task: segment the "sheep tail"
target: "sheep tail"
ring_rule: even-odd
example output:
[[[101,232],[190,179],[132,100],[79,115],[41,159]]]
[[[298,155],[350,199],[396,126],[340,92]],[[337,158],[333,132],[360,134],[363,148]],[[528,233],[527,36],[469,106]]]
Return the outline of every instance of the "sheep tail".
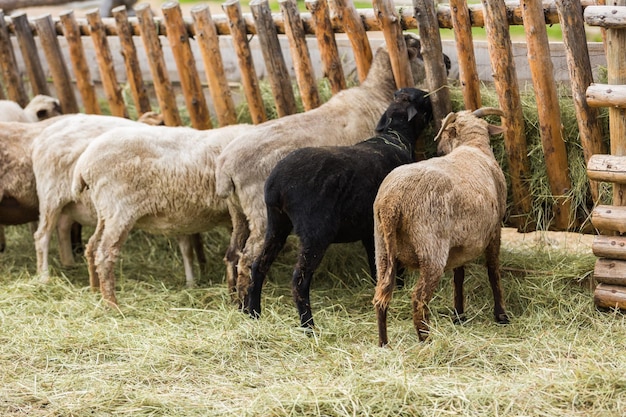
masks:
[[[87,184],[82,175],[78,170],[75,170],[72,182],[71,190],[73,198],[78,198],[83,191],[87,188],[88,188]]]
[[[386,309],[390,302],[395,285],[397,245],[396,234],[397,225],[399,221],[399,211],[392,209],[390,213],[376,210],[375,217],[375,247],[376,251],[377,283],[373,303],[377,309]]]
[[[224,166],[224,161],[219,161],[216,171],[216,194],[221,198],[226,198],[234,192],[234,183],[232,177],[227,171]]]

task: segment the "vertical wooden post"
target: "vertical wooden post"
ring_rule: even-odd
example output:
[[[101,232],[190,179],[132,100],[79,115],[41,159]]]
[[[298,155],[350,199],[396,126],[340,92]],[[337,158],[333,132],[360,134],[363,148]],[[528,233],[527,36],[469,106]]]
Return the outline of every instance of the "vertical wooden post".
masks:
[[[414,14],[418,23],[420,38],[422,43],[421,50],[424,60],[426,76],[429,88],[431,93],[430,97],[433,108],[433,114],[436,126],[439,128],[441,120],[451,111],[451,104],[449,90],[447,84],[447,70],[444,62],[438,21],[434,2],[431,0],[413,0]]]
[[[29,100],[20,75],[17,69],[18,66],[3,12],[0,8],[0,69],[2,73],[2,79],[9,99],[14,101],[24,107],[28,104]]]
[[[230,0],[225,3],[222,6],[227,16],[234,46],[237,55],[242,78],[242,82],[253,124],[258,124],[264,122],[267,118],[263,102],[259,84],[247,38],[247,31],[238,0]]]
[[[177,2],[167,2],[161,7],[164,17],[167,35],[177,68],[184,97],[190,117],[192,127],[201,130],[213,128],[205,97],[202,91],[202,87],[196,67],[195,60],[189,42],[189,38],[180,7]]]
[[[282,117],[297,112],[297,106],[289,73],[283,55],[275,24],[272,18],[272,14],[267,0],[254,0],[249,4],[255,21],[257,34],[263,55],[268,79],[274,98],[278,117]]]
[[[46,15],[32,20],[39,36],[41,45],[44,51],[52,75],[53,81],[57,95],[62,107],[63,113],[78,113],[79,110],[70,77],[69,70],[65,64],[63,55],[58,41],[55,27],[51,15]]]
[[[219,39],[215,25],[212,19],[208,5],[205,4],[196,6],[191,9],[191,14],[194,21],[194,25],[196,33],[196,37],[203,61],[212,100],[220,126],[224,126],[238,123],[234,103],[225,73],[223,62],[219,46]]]
[[[167,126],[178,126],[182,124],[176,103],[175,94],[168,75],[166,66],[161,47],[156,25],[150,5],[146,3],[142,3],[134,8],[139,25],[139,29],[148,60],[154,86],[161,113]]]
[[[362,20],[354,6],[352,0],[334,0],[334,6],[335,18],[340,22],[350,41],[354,55],[359,81],[363,82],[367,76],[372,62],[373,56],[370,44]]]
[[[524,121],[514,60],[512,54],[512,48],[506,11],[504,0],[481,0],[484,10],[489,53],[491,58],[495,86],[499,99],[500,106],[505,114],[503,123],[507,130],[504,135],[505,149],[508,159],[511,184],[512,204],[510,222],[523,231],[532,231],[536,226],[530,218],[532,206],[532,198],[528,183],[530,176],[530,165],[527,154],[527,147],[524,129]]]
[[[133,99],[137,112],[137,116],[152,110],[143,78],[129,22],[127,13],[126,6],[119,6],[111,10],[116,23],[117,32],[124,60],[127,78]]]
[[[606,30],[607,58],[607,83],[610,85],[622,85],[626,84],[626,65],[624,65],[624,51],[626,51],[626,29],[611,28]],[[612,107],[609,110],[610,145],[611,155],[622,156],[626,155],[626,108]],[[613,204],[617,206],[626,206],[626,184],[619,184],[615,183],[613,187]],[[626,0],[612,0],[611,5],[616,6],[626,6]]]
[[[119,83],[117,82],[113,60],[106,36],[105,28],[100,17],[99,9],[94,9],[86,13],[86,15],[91,37],[96,53],[96,58],[100,72],[102,83],[109,106],[112,115],[120,117],[128,118],[128,113],[124,102]]]
[[[334,31],[330,19],[329,9],[326,0],[305,0],[306,9],[311,13],[311,18],[316,36],[322,64],[322,70],[323,74],[329,81],[333,95],[347,87],[342,65],[338,51]]]
[[[453,31],[455,38],[460,83],[463,94],[465,108],[469,110],[474,110],[481,107],[481,100],[480,85],[473,46],[472,26],[466,0],[450,0],[451,17],[453,26]]]
[[[50,93],[44,71],[42,67],[33,34],[31,26],[25,13],[18,13],[11,16],[13,23],[17,40],[19,45],[32,89],[33,95],[43,94],[44,95],[50,95]]]
[[[59,14],[60,21],[63,28],[64,35],[68,44],[70,59],[76,80],[77,88],[82,98],[85,112],[89,114],[100,114],[101,110],[97,98],[92,78],[91,79],[90,69],[85,56],[79,27],[72,10]]]
[[[389,55],[396,85],[398,89],[405,87],[414,87],[415,85],[408,60],[407,49],[399,17],[395,10],[393,0],[372,0],[374,13],[380,23]]]
[[[571,189],[567,152],[562,132],[559,101],[553,74],[553,70],[542,4],[534,0],[522,0],[520,3],[523,16],[527,42],[529,65],[536,99],[544,157],[550,189],[555,201],[552,208],[554,217],[553,226],[558,230],[568,230],[571,223],[575,222],[575,213],[572,213],[571,200],[568,196]]]
[[[309,53],[302,21],[299,14],[295,0],[278,0],[280,8],[283,14],[285,22],[285,31],[289,42],[296,78],[298,84],[303,105],[305,110],[310,110],[319,106],[321,102],[315,79],[314,72]]]
[[[572,94],[584,157],[586,164],[593,154],[606,154],[608,150],[603,141],[598,109],[590,107],[586,100],[586,90],[593,82],[593,77],[585,33],[582,6],[580,0],[555,0],[562,30],[572,90]],[[590,180],[590,190],[594,204],[598,202],[599,192],[599,182]]]

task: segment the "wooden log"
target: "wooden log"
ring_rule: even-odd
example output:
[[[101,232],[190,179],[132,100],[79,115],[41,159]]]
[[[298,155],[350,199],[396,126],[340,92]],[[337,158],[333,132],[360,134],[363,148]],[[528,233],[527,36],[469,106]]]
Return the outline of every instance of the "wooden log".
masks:
[[[305,0],[305,5],[311,14],[311,18],[317,41],[322,63],[322,75],[327,78],[331,87],[331,91],[333,95],[347,87],[334,33],[332,27],[328,5],[325,0]]]
[[[289,72],[283,56],[281,45],[278,36],[272,17],[272,13],[267,0],[254,0],[249,4],[254,17],[258,36],[266,67],[268,80],[274,97],[278,117],[282,117],[297,112],[297,106]]]
[[[305,111],[320,107],[321,101],[317,87],[313,68],[300,15],[297,6],[296,0],[279,0],[278,2],[285,21],[285,29],[289,44],[297,83],[300,91],[300,95]]]
[[[160,112],[163,116],[165,125],[170,126],[180,126],[182,123],[176,102],[173,88],[169,78],[158,35],[157,28],[153,19],[153,13],[148,3],[142,3],[134,8],[136,14],[140,29],[142,41],[147,55],[152,79],[160,109]]]
[[[413,0],[413,4],[415,16],[418,23],[420,37],[422,44],[421,50],[424,60],[426,77],[429,89],[436,129],[440,128],[440,122],[451,110],[450,94],[447,81],[447,70],[444,62],[440,34],[436,18],[436,11],[434,8],[434,3],[430,0]]]
[[[99,68],[102,84],[111,114],[115,116],[128,118],[128,112],[122,94],[122,89],[118,82],[116,77],[113,58],[108,43],[98,9],[92,9],[85,14],[89,24],[90,33],[93,44],[96,51],[96,60]]]
[[[599,26],[608,29],[626,29],[626,8],[623,4],[619,4],[616,2],[612,5],[589,6],[584,10],[584,18],[586,23],[591,26]]]
[[[608,149],[602,137],[602,131],[598,111],[592,107],[587,94],[588,88],[593,82],[593,77],[586,37],[583,16],[583,8],[580,0],[556,0],[556,5],[562,30],[564,47],[565,47],[573,101],[579,130],[580,141],[583,149],[584,161],[588,162],[592,155],[608,153]],[[599,196],[599,184],[593,180],[589,182],[593,202],[597,204]]]
[[[34,38],[32,29],[28,21],[28,16],[24,13],[18,13],[11,16],[18,43],[31,86],[33,95],[43,94],[44,95],[50,95],[47,81],[39,56]]]
[[[220,49],[220,43],[208,5],[203,4],[192,7],[191,11],[191,16],[194,22],[195,34],[202,59],[209,87],[209,91],[219,126],[225,126],[237,123],[237,114],[235,110],[235,104],[226,79],[226,75]]]
[[[474,110],[481,107],[481,102],[480,85],[473,46],[473,40],[469,10],[467,6],[466,0],[450,0],[451,17],[454,29],[454,33],[456,44],[457,58],[459,70],[459,79],[461,88],[463,95],[465,108],[469,110]]]
[[[213,126],[204,94],[189,41],[189,37],[185,28],[180,7],[177,2],[166,2],[161,8],[163,14],[166,27],[167,36],[174,58],[175,63],[177,67],[182,90],[191,122],[192,127],[200,130],[211,129]]]
[[[529,158],[524,131],[524,122],[514,60],[512,54],[511,42],[506,15],[506,9],[503,0],[481,0],[485,11],[485,25],[488,41],[488,47],[492,65],[495,88],[499,98],[500,107],[505,113],[503,124],[507,129],[504,135],[505,149],[510,170],[511,192],[512,197],[511,222],[521,230],[528,231],[533,230],[535,226],[529,216],[532,209],[532,199],[527,180],[531,177]]]
[[[264,122],[267,118],[262,98],[258,78],[254,68],[254,64],[247,37],[245,23],[242,16],[240,4],[237,0],[229,0],[221,6],[228,16],[233,44],[238,60],[244,92],[250,113],[252,123],[257,124]]]
[[[571,200],[568,196],[572,186],[570,180],[567,153],[563,136],[559,100],[556,85],[554,79],[548,39],[541,5],[535,0],[521,0],[528,50],[528,58],[533,82],[539,120],[540,134],[550,189],[555,201],[552,207],[553,215],[553,228],[557,230],[567,230],[575,221],[575,215],[572,211]]]
[[[4,86],[9,99],[14,101],[24,108],[28,104],[29,98],[24,87],[22,79],[18,71],[18,67],[15,54],[10,37],[4,14],[0,8],[0,70]]]
[[[607,258],[603,264],[603,268],[607,268],[612,265],[606,263],[612,260],[617,260],[626,261],[626,237],[618,236],[612,236],[598,235],[594,237],[592,245],[593,254],[600,258]],[[621,276],[624,281],[624,285],[626,285],[626,274],[622,274]]]
[[[626,309],[626,287],[604,284],[598,284],[594,291],[594,302],[597,307],[602,308],[609,308]]]
[[[363,22],[352,1],[353,0],[335,0],[331,5],[334,16],[331,16],[331,21],[337,22],[337,25],[343,27],[343,30],[347,35],[352,47],[358,76],[360,82],[364,81],[369,71],[373,57],[371,48]]]
[[[118,37],[122,51],[126,73],[130,91],[137,111],[137,117],[152,110],[146,87],[143,79],[136,48],[131,32],[131,28],[128,21],[128,14],[125,6],[122,5],[112,9],[112,14],[115,20],[118,32]]]
[[[397,88],[410,87],[414,87],[413,78],[408,60],[407,49],[399,19],[394,7],[393,0],[372,0],[374,11],[380,22],[390,59],[392,70]]]
[[[596,282],[605,284],[614,285],[626,286],[626,261],[611,259],[598,259],[594,267],[593,278]]]
[[[92,114],[101,114],[101,112],[91,74],[89,65],[85,56],[80,33],[74,16],[74,12],[70,10],[59,14],[60,21],[63,27],[64,34],[68,45],[70,61],[75,75],[77,88],[82,98],[85,113]]]
[[[50,15],[45,15],[33,20],[40,42],[48,63],[56,93],[61,105],[63,113],[78,113],[79,109],[74,92],[74,88],[71,82],[69,71],[64,61],[64,59],[57,37],[53,21]]]
[[[598,205],[593,209],[591,217],[591,222],[597,229],[604,230],[610,230],[622,233],[626,232],[626,206],[606,205]]]
[[[194,22],[195,34],[203,61],[204,66],[210,93],[220,127],[237,123],[237,117],[233,98],[226,77],[221,53],[219,45],[219,39],[207,4],[194,6],[191,10],[191,15]]]
[[[601,154],[597,154],[592,156],[587,164],[587,173],[590,179],[600,181],[623,184],[626,184],[626,157]]]
[[[607,83],[611,85],[626,85],[626,65],[624,65],[624,51],[626,51],[626,29],[622,28],[611,28],[606,31],[607,44],[608,48],[607,53]],[[610,154],[619,156],[626,155],[626,109],[622,108],[611,107],[609,110]],[[613,205],[626,206],[626,185],[618,184],[614,184],[613,189]],[[613,0],[614,6],[626,6],[626,0]]]
[[[626,85],[618,85],[598,84],[592,83],[586,90],[586,99],[589,106],[594,107],[605,107],[626,108]]]

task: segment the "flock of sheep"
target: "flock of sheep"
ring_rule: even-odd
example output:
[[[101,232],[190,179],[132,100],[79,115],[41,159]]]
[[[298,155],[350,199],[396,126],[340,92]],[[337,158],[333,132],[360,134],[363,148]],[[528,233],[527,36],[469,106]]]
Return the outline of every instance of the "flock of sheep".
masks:
[[[232,225],[231,239],[225,256],[227,283],[232,300],[253,317],[261,315],[261,291],[266,274],[292,232],[299,237],[300,250],[292,279],[293,296],[303,327],[314,327],[309,295],[313,275],[330,243],[362,241],[376,287],[374,303],[378,319],[380,345],[387,345],[386,313],[396,281],[401,285],[403,268],[419,268],[421,276],[413,293],[413,322],[421,341],[428,336],[428,303],[445,270],[454,269],[454,306],[458,319],[463,319],[463,264],[485,254],[494,300],[494,317],[500,323],[508,322],[500,284],[499,259],[501,221],[504,215],[507,191],[504,176],[490,149],[490,135],[503,131],[481,117],[502,112],[496,109],[482,109],[449,114],[436,137],[438,157],[415,163],[415,146],[433,117],[429,94],[413,87],[397,90],[388,53],[384,45],[377,50],[369,74],[359,86],[344,90],[316,109],[255,125],[242,124],[201,131],[184,127],[156,126],[152,116],[135,121],[109,116],[76,114],[61,115],[58,100],[39,95],[24,109],[9,101],[0,101],[0,226],[38,222],[34,234],[38,273],[44,281],[48,279],[48,251],[53,230],[57,230],[60,261],[63,266],[73,265],[76,248],[80,246],[80,224],[96,227],[84,250],[91,284],[111,306],[117,304],[115,289],[115,266],[121,248],[133,228],[177,238],[182,254],[187,286],[194,286],[193,264],[194,250],[201,265],[206,263],[198,235],[219,225]],[[405,37],[415,85],[424,82],[425,74],[418,37],[408,33]],[[4,250],[5,240],[1,233],[0,250]]]

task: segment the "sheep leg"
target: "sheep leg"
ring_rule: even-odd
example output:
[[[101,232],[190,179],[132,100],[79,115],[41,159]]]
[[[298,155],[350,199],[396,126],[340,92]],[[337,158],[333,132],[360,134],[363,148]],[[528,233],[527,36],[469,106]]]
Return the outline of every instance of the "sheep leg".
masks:
[[[112,306],[116,306],[117,302],[115,292],[115,281],[114,268],[120,253],[121,247],[127,238],[133,223],[125,225],[113,222],[109,222],[104,228],[96,254],[96,268],[100,281],[100,291],[105,301]]]
[[[193,244],[193,235],[182,235],[177,238],[179,246],[183,260],[184,270],[185,270],[186,284],[187,288],[193,288],[195,284],[193,269],[193,255],[194,251]]]
[[[321,262],[325,252],[330,243],[311,245],[305,242],[301,242],[302,246],[292,279],[292,294],[298,310],[302,327],[313,328],[314,326],[310,302],[310,287],[314,272]]]
[[[434,294],[442,275],[443,275],[445,262],[439,265],[429,262],[420,262],[420,279],[416,286],[412,296],[413,316],[413,322],[420,341],[424,341],[428,338],[429,332],[429,314],[428,305]],[[442,259],[446,259],[445,255]]]
[[[73,220],[67,216],[61,213],[56,221],[57,227],[57,236],[59,253],[61,264],[65,267],[70,267],[74,265],[74,259],[72,247],[72,238]]]
[[[465,278],[465,271],[464,266],[461,266],[453,269],[454,275],[453,281],[454,283],[454,310],[455,315],[454,322],[458,324],[458,323],[462,323],[466,319],[464,311],[464,291],[463,287]]]
[[[500,244],[500,230],[498,230],[496,238],[491,241],[485,250],[485,254],[488,276],[494,299],[494,313],[495,321],[500,324],[509,324],[509,318],[505,310],[505,303],[501,283],[501,278],[499,262]]]
[[[35,231],[34,236],[37,264],[37,271],[41,282],[46,283],[49,279],[49,248],[52,232],[55,224],[58,224],[58,220],[61,212],[61,210],[57,208],[53,209],[49,208],[48,209],[45,204],[40,207],[41,215],[37,230]]]
[[[395,284],[396,267],[398,263],[391,260],[386,252],[383,254],[377,253],[379,257],[378,274],[378,280],[375,295],[373,302],[374,303],[377,317],[379,338],[379,346],[382,347],[388,344],[387,325],[387,312],[389,303],[391,299]]]
[[[0,252],[4,252],[6,248],[6,238],[5,233],[4,226],[0,225]]]
[[[289,217],[277,210],[270,209],[268,212],[268,225],[264,245],[260,255],[252,265],[251,272],[251,284],[249,288],[244,309],[254,318],[260,317],[261,311],[261,297],[262,287],[268,272],[271,266],[284,246],[287,239],[292,229],[292,225]]]
[[[198,261],[200,273],[201,276],[206,276],[208,268],[208,262],[205,254],[204,247],[203,239],[200,233],[195,234],[191,235],[191,240],[196,257]]]
[[[250,234],[247,219],[242,211],[228,200],[228,206],[233,228],[231,235],[230,242],[225,255],[224,260],[226,266],[226,270],[228,290],[232,301],[242,307],[242,300],[237,300],[237,276],[238,278],[237,267],[241,252],[245,246],[247,240]]]
[[[368,263],[370,270],[370,276],[371,282],[376,285],[377,278],[376,271],[375,254],[374,241],[373,236],[371,238],[363,239],[362,243],[366,251]]]
[[[100,219],[99,218],[94,233],[90,238],[85,248],[85,256],[87,261],[89,274],[90,286],[92,290],[97,290],[100,286],[100,282],[97,270],[96,269],[96,254],[102,235],[104,228],[104,220]]]
[[[76,255],[82,255],[85,249],[82,240],[82,226],[79,222],[74,222],[71,227],[70,234],[70,239],[71,243],[72,253]]]
[[[260,255],[263,246],[264,238],[262,234],[266,229],[266,225],[264,223],[262,227],[250,223],[250,235],[242,252],[237,267],[237,281],[236,285],[238,298],[241,302],[245,302],[247,296],[247,292],[251,283],[251,268],[253,263]],[[263,220],[263,223],[266,219],[266,215]]]

